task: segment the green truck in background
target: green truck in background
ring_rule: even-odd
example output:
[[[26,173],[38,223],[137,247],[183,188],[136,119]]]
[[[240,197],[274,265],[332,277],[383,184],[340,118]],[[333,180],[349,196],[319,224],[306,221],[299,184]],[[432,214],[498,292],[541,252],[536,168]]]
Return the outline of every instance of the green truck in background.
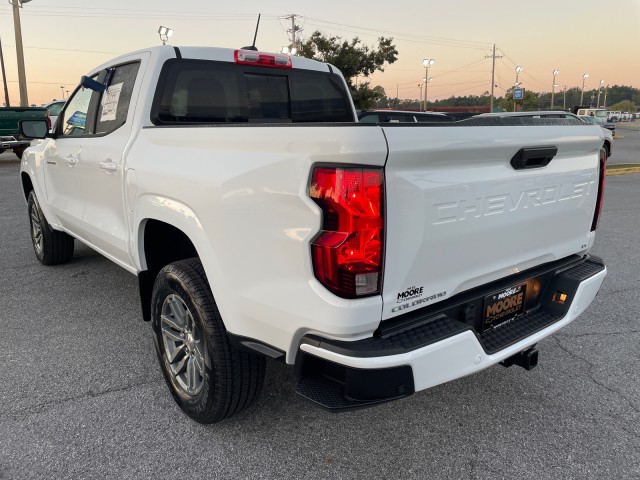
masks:
[[[19,124],[20,120],[49,118],[46,107],[4,107],[0,109],[0,153],[10,149],[21,159],[24,150],[30,145],[30,140],[26,140],[19,134]]]

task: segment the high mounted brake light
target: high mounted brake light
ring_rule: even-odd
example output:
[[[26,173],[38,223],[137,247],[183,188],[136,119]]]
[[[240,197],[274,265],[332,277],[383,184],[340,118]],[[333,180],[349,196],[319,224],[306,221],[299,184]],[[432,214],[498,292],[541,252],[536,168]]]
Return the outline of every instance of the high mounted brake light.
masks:
[[[384,180],[382,168],[316,167],[312,173],[309,195],[320,207],[323,213],[322,230],[311,243],[314,275],[328,289],[340,297],[353,298],[380,293],[383,259],[383,232]]]
[[[603,147],[600,151],[599,166],[599,180],[597,196],[596,203],[596,207],[593,219],[591,229],[592,232],[596,230],[598,225],[600,215],[602,207],[606,175],[606,170],[607,152]]]
[[[246,50],[234,50],[234,59],[235,63],[239,64],[259,66],[284,69],[292,69],[292,64],[291,57],[287,55],[261,52]]]

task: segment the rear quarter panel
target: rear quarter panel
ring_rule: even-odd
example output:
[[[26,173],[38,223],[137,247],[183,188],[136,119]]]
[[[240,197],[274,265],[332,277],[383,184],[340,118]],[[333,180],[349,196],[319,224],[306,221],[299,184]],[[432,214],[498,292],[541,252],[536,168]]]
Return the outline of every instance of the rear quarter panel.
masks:
[[[320,229],[321,211],[308,197],[307,188],[313,164],[327,162],[383,166],[386,158],[387,148],[380,127],[348,125],[337,126],[326,125],[308,126],[230,126],[150,127],[141,131],[129,154],[127,166],[135,171],[134,183],[127,188],[135,193],[130,201],[132,222],[139,229],[149,217],[175,224],[191,238],[200,256],[227,329],[234,334],[257,338],[292,354],[297,350],[297,338],[308,332],[323,333],[331,337],[368,335],[377,327],[381,318],[382,302],[379,296],[352,301],[341,299],[331,294],[315,280],[312,269],[309,243]],[[141,265],[144,269],[144,257],[139,235],[135,235]]]

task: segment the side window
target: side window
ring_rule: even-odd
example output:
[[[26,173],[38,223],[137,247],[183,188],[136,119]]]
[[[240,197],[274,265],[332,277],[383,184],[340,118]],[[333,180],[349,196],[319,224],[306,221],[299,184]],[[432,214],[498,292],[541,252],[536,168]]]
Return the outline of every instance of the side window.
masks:
[[[49,111],[49,115],[52,116],[58,116],[63,107],[65,103],[63,102],[57,102],[59,103],[54,103],[50,105],[48,109]]]
[[[395,113],[393,114],[386,115],[384,121],[390,123],[414,123],[415,121],[413,115]]]
[[[117,66],[113,71],[107,90],[102,94],[102,98],[97,112],[95,134],[107,134],[114,131],[125,123],[127,116],[132,94],[140,64],[137,62]]]
[[[379,122],[379,118],[378,114],[366,114],[368,115],[363,115],[359,120],[359,122],[366,123],[375,123]]]
[[[77,136],[92,133],[87,123],[87,117],[92,97],[99,95],[94,91],[80,87],[73,95],[67,103],[62,120],[62,122],[58,121],[59,127],[60,136]]]

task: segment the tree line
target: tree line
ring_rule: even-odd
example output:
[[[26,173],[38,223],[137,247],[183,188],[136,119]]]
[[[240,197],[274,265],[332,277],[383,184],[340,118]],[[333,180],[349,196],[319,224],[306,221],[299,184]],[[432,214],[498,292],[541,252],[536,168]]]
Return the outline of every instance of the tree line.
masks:
[[[384,71],[385,66],[394,63],[398,57],[398,52],[393,42],[393,38],[379,37],[377,47],[370,47],[363,44],[358,37],[346,40],[338,36],[327,36],[316,30],[310,37],[297,45],[298,55],[333,64],[343,73],[357,109],[388,108],[420,110],[421,106],[421,99],[401,99],[387,96],[385,90],[380,86],[371,86],[368,77],[376,71]],[[607,88],[606,107],[610,110],[617,110],[635,113],[640,105],[640,89],[622,85],[614,85]],[[466,107],[490,105],[490,96],[487,90],[481,95],[457,96],[429,102],[429,107]],[[527,110],[544,110],[551,109],[551,92],[535,92],[525,87],[524,98],[518,102],[518,109]],[[581,88],[575,87],[555,92],[553,105],[554,109],[567,109],[580,104]],[[494,107],[507,111],[513,110],[513,87],[506,90],[503,95],[495,98]],[[587,88],[584,92],[582,105],[596,107],[598,94],[596,90]],[[604,88],[600,94],[600,106],[604,105]]]

